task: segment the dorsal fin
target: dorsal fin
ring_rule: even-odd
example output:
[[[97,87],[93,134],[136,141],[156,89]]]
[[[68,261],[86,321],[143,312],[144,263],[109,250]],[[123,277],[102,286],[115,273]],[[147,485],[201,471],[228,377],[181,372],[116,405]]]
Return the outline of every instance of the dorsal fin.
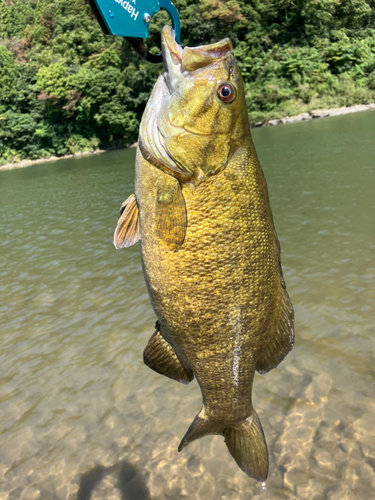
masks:
[[[281,282],[282,290],[282,295],[278,322],[275,328],[275,330],[268,344],[262,352],[257,362],[256,368],[259,373],[264,374],[277,366],[284,358],[292,348],[294,344],[294,314],[293,307],[283,281]]]

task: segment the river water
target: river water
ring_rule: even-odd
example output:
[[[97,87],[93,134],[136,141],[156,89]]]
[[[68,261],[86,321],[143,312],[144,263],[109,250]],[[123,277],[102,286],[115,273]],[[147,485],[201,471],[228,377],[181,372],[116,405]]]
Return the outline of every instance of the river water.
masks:
[[[176,452],[180,440],[200,407],[201,398],[196,382],[185,387],[151,371],[142,363],[142,351],[154,329],[155,318],[143,279],[138,245],[117,252],[111,243],[121,202],[133,191],[134,149],[0,172],[0,499],[29,500],[172,500],[193,499],[258,500],[299,499],[356,500],[373,497],[375,488],[375,285],[375,112],[371,112],[254,130],[253,135],[268,183],[276,227],[280,238],[285,279],[296,311],[296,346],[278,368],[263,376],[255,375],[254,404],[263,425],[270,452],[270,471],[266,490],[239,470],[219,436],[210,436],[193,443],[181,453]]]

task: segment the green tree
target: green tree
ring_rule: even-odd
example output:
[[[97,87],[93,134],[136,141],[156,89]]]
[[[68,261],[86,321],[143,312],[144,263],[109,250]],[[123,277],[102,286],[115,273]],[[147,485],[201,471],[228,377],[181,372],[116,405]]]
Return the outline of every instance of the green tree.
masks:
[[[97,147],[127,146],[136,140],[139,122],[154,82],[162,70],[161,65],[150,65],[133,52],[123,38],[104,36],[86,0],[0,0],[0,162],[20,158],[65,154]],[[228,36],[232,39],[235,55],[243,75],[250,120],[254,121],[293,114],[321,106],[334,106],[375,101],[375,0],[175,0],[181,19],[183,45],[192,46],[211,43]],[[167,14],[161,10],[152,20],[147,46],[153,53],[160,52],[160,33],[163,25],[170,22]]]

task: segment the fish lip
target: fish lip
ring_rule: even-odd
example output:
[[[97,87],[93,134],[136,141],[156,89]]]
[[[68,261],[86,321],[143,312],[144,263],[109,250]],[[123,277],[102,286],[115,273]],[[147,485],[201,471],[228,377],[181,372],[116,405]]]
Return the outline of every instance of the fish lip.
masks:
[[[173,93],[178,85],[178,82],[181,77],[182,69],[182,59],[183,49],[176,41],[174,31],[170,26],[164,26],[162,30],[162,48],[164,71],[164,79],[170,93]]]
[[[175,37],[175,31],[168,25],[163,27],[162,32],[162,46],[163,56],[166,56],[168,50],[168,55],[170,55],[176,59],[181,65],[182,59],[183,48],[176,42]]]

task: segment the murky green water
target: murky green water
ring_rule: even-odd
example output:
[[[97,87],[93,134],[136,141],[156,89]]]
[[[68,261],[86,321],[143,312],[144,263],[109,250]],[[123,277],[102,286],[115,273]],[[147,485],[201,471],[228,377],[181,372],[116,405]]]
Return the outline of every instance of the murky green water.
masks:
[[[252,131],[269,186],[274,216],[281,243],[286,282],[296,311],[296,346],[280,366],[265,376],[256,375],[254,403],[264,427],[270,453],[270,473],[267,491],[240,471],[229,455],[221,437],[207,437],[190,445],[181,454],[177,453],[178,443],[200,407],[200,392],[195,382],[186,388],[153,372],[142,363],[142,351],[153,331],[155,319],[143,280],[138,246],[117,252],[111,243],[120,204],[133,191],[134,149],[0,173],[0,499],[138,500],[223,499],[228,500],[326,499],[337,500],[372,498],[375,487],[375,285],[375,111]]]

